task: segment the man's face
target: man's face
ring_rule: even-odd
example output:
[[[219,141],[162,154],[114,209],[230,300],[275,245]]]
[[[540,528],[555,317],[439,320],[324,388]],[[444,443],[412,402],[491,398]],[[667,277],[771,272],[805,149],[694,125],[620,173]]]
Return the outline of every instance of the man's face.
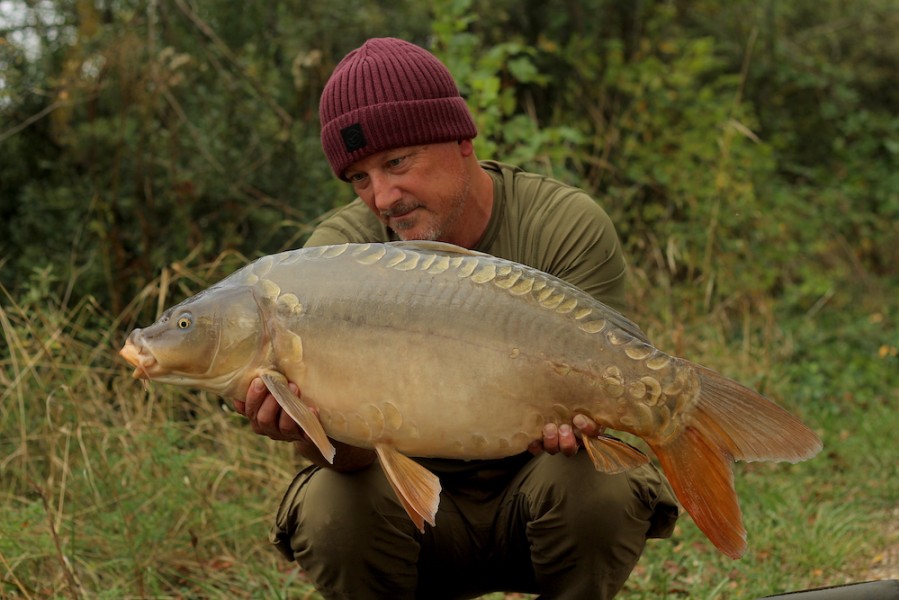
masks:
[[[354,163],[346,170],[345,175],[358,195],[377,216],[403,240],[429,240],[453,242],[458,236],[458,229],[464,225],[462,217],[471,193],[471,180],[464,163],[464,154],[471,142],[463,141],[408,147],[381,152]]]

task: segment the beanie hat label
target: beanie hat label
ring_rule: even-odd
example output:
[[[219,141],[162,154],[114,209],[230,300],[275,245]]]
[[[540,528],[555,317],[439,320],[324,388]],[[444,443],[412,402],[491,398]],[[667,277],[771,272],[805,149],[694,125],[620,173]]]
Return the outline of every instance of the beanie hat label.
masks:
[[[367,145],[367,142],[362,127],[361,123],[354,123],[340,130],[340,131],[347,153],[351,153],[363,148]]]
[[[345,170],[353,163],[379,152],[403,147],[472,139],[477,136],[476,126],[450,72],[433,54],[414,44],[394,38],[374,38],[347,54],[336,67],[324,88],[319,107],[322,147],[334,174],[343,180]]]

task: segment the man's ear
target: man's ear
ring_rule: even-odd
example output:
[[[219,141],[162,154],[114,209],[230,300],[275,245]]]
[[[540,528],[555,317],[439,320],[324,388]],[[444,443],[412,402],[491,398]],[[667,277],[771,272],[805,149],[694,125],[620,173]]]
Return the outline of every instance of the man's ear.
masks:
[[[463,139],[458,142],[462,156],[466,157],[470,156],[474,154],[474,150],[473,143],[471,139]]]

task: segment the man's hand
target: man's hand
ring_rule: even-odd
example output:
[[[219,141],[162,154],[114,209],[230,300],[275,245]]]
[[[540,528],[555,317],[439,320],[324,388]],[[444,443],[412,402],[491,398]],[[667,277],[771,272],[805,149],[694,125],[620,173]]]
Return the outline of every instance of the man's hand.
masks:
[[[251,382],[244,401],[233,400],[235,410],[249,419],[254,432],[279,441],[293,441],[298,453],[316,465],[344,472],[350,472],[366,468],[374,462],[376,454],[372,450],[351,446],[331,439],[337,451],[333,464],[327,462],[318,449],[299,426],[281,407],[275,398],[270,393],[261,379],[257,378]],[[298,386],[289,382],[289,389],[299,397],[300,393]]]
[[[543,429],[543,439],[532,442],[529,447],[529,451],[536,455],[543,451],[552,454],[562,453],[567,456],[572,456],[576,454],[581,444],[579,431],[588,436],[596,436],[601,432],[601,428],[592,420],[578,413],[573,419],[574,428],[567,424],[558,425],[551,423],[546,424]]]
[[[235,410],[249,419],[254,432],[279,441],[301,441],[306,440],[305,434],[297,424],[281,407],[275,398],[268,391],[262,380],[257,378],[252,381],[248,389],[245,401],[233,400]],[[289,383],[290,390],[299,396],[299,389],[294,383]]]

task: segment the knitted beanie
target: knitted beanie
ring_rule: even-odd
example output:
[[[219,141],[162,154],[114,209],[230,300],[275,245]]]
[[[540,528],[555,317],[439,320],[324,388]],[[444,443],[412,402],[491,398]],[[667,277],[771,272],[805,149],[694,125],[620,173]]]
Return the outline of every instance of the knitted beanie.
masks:
[[[333,171],[340,179],[345,179],[344,172],[349,165],[378,152],[401,147],[474,138],[477,134],[476,126],[449,70],[433,55],[419,46],[394,38],[374,38],[342,58],[324,88],[319,107],[322,146]]]

